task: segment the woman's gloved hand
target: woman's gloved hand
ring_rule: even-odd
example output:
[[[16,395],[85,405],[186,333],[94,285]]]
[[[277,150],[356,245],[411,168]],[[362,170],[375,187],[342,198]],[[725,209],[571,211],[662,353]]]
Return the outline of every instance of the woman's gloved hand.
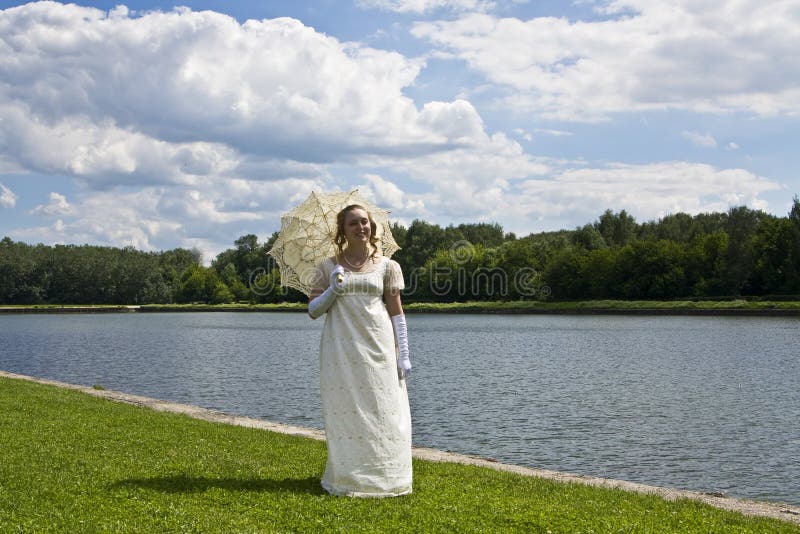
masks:
[[[343,284],[344,275],[345,271],[341,264],[337,264],[332,270],[329,276],[329,287],[334,289],[334,291],[341,291]]]
[[[326,313],[333,304],[343,287],[344,275],[344,268],[337,264],[331,271],[329,275],[329,287],[321,294],[309,302],[308,307],[308,312],[312,319],[316,319]]]
[[[400,314],[391,317],[396,341],[398,349],[398,358],[397,362],[399,378],[404,379],[410,374],[412,366],[410,362],[407,331],[407,327],[404,314]]]

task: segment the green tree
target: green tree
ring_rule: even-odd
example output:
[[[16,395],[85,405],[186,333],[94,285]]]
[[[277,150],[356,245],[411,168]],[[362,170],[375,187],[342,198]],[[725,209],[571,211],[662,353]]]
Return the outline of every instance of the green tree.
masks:
[[[758,226],[753,242],[755,262],[752,280],[752,289],[758,294],[788,294],[800,291],[800,285],[798,265],[800,258],[800,201],[795,196],[792,208],[786,218],[765,217]]]
[[[225,285],[229,288],[233,298],[237,301],[242,301],[251,300],[252,294],[248,286],[243,283],[238,275],[235,265],[232,263],[228,263],[223,270],[221,274],[221,278]]]
[[[726,253],[728,291],[735,296],[739,296],[748,291],[755,266],[756,258],[755,243],[757,231],[760,223],[768,217],[764,212],[749,209],[745,206],[729,208],[726,230],[729,237],[727,255]]]
[[[573,248],[564,248],[556,253],[546,265],[543,274],[544,281],[551,289],[553,298],[560,300],[566,300],[584,298],[590,294],[590,285],[591,279],[586,270],[588,252]]]
[[[457,232],[449,242],[452,243],[460,239],[466,240],[474,245],[481,245],[486,248],[493,248],[502,245],[504,241],[504,233],[502,227],[496,223],[475,223],[471,224],[460,224],[456,227],[448,227],[448,229],[453,229]]]
[[[609,209],[604,212],[595,225],[602,236],[606,244],[610,246],[624,246],[634,238],[637,230],[637,225],[633,217],[628,214],[625,210],[621,210],[619,213],[615,214]]]
[[[679,244],[668,240],[634,241],[621,249],[615,268],[615,274],[618,279],[617,289],[623,298],[665,299],[689,295],[689,291],[685,269],[685,256],[683,247]]]
[[[728,294],[727,269],[728,234],[721,229],[708,234],[698,234],[687,247],[686,256],[686,268],[687,280],[693,296],[723,296]]]
[[[447,242],[444,230],[440,226],[415,219],[406,231],[402,244],[397,243],[402,247],[393,257],[400,265],[404,273],[412,271],[425,265],[426,261],[433,256],[436,251],[446,248]]]
[[[581,274],[585,278],[584,285],[586,289],[581,298],[601,299],[606,298],[621,298],[625,291],[621,288],[623,275],[619,271],[618,262],[623,249],[617,248],[599,248],[588,252],[583,261]]]
[[[271,260],[267,253],[273,244],[259,245],[257,236],[253,234],[249,234],[240,237],[234,241],[235,248],[226,250],[219,254],[212,262],[212,267],[221,275],[226,267],[230,264],[234,265],[236,275],[241,283],[246,286],[255,272],[269,268],[268,265]]]
[[[572,237],[573,244],[585,250],[594,250],[607,248],[607,245],[603,236],[595,226],[590,224],[587,224],[575,230]]]
[[[197,302],[215,304],[233,302],[234,296],[230,291],[213,268],[208,268],[198,265],[193,265],[186,269],[181,276],[176,297],[177,302],[184,303]]]

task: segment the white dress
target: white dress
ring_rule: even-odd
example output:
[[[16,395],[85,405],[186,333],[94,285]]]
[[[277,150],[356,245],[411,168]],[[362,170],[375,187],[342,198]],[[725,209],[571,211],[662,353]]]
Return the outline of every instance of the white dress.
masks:
[[[368,272],[345,272],[342,291],[327,312],[320,345],[320,386],[328,455],[322,486],[330,494],[363,497],[395,496],[412,493],[411,434],[411,418],[405,381],[398,378],[397,355],[392,323],[382,299],[384,288],[402,289],[404,285],[401,269],[396,262],[380,256],[377,265]],[[336,264],[328,258],[321,265],[322,273],[330,273]]]

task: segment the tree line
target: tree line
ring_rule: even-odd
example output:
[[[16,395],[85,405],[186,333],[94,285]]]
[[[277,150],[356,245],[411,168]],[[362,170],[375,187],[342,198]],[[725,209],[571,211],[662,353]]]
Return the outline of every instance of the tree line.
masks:
[[[625,299],[723,298],[740,296],[800,298],[800,199],[795,197],[790,212],[782,217],[743,206],[731,208],[726,212],[693,215],[679,213],[639,224],[628,212],[607,210],[594,222],[572,230],[536,233],[521,237],[505,232],[499,224],[478,223],[442,226],[415,219],[408,227],[393,223],[392,232],[401,249],[392,257],[400,263],[406,279],[405,301]],[[205,267],[197,250],[177,249],[159,252],[145,252],[134,249],[80,245],[31,245],[5,238],[0,243],[0,304],[106,304],[272,302],[300,302],[307,298],[298,291],[280,287],[280,275],[276,263],[267,254],[277,236],[277,231],[264,244],[254,235],[243,235]]]

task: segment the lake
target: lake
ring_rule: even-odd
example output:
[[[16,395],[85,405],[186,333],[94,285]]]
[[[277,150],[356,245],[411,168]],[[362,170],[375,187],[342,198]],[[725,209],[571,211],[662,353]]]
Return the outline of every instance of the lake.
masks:
[[[750,498],[800,504],[800,318],[617,316],[410,314],[408,320],[413,371],[409,386],[416,445],[490,457],[507,463]],[[312,321],[303,313],[218,313],[46,315],[0,315],[0,370],[140,394],[295,425],[322,428],[318,383],[318,346],[323,320]]]

